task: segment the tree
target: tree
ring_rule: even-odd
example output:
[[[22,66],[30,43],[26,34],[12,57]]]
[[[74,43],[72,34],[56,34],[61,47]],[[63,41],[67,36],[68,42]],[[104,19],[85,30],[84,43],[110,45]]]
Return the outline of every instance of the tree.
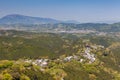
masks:
[[[12,80],[12,76],[10,74],[6,73],[4,74],[3,75],[3,79],[1,80]]]
[[[20,80],[30,80],[30,78],[29,77],[25,75],[21,75]]]

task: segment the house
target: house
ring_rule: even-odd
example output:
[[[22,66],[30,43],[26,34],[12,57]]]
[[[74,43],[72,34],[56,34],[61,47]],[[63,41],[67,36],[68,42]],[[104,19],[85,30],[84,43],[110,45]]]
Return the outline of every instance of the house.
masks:
[[[33,64],[43,67],[47,66],[48,62],[48,59],[38,59],[34,61]]]
[[[86,58],[89,59],[91,63],[95,61],[96,57],[95,59],[95,55],[90,53],[90,49],[88,48],[84,51],[86,52],[82,55]]]
[[[64,61],[70,61],[73,57],[74,56],[69,56],[65,58],[64,57]]]

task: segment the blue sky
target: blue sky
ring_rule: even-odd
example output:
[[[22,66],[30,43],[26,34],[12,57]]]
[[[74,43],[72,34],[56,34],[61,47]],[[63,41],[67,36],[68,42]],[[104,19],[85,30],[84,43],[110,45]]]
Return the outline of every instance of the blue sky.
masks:
[[[113,20],[120,21],[120,0],[0,0],[0,17],[2,17],[9,14],[19,14],[31,16],[42,17],[47,17],[56,19],[61,20],[76,20],[80,22],[87,22],[104,21],[108,21]]]

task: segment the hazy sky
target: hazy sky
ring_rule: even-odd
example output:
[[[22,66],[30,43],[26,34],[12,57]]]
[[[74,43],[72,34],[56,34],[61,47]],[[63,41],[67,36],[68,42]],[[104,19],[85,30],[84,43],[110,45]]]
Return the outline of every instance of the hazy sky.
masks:
[[[43,17],[47,17],[56,19],[61,20],[76,20],[80,22],[90,22],[99,21],[112,20],[116,20],[120,21],[120,0],[0,0],[0,17],[10,14],[21,14],[31,16]]]

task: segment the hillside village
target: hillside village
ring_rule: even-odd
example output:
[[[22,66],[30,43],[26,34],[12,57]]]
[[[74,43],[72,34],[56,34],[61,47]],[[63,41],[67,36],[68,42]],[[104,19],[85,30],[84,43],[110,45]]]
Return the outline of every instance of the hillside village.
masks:
[[[0,63],[0,80],[120,80],[120,0],[1,0],[0,5]]]
[[[44,60],[44,58],[32,60],[30,59],[25,59],[24,62],[31,63],[31,64],[39,66],[43,68],[47,67],[50,62],[59,61],[60,62],[64,62],[62,63],[67,62],[69,62],[73,60],[75,60],[81,63],[86,62],[88,59],[88,63],[91,64],[95,62],[96,58],[97,57],[95,53],[92,53],[92,50],[95,50],[96,51],[100,49],[104,49],[104,46],[98,45],[89,45],[91,46],[86,46],[83,52],[82,53],[78,53],[76,54],[78,55],[74,54],[70,56],[67,56],[63,58],[58,58],[54,60],[48,59],[45,58]],[[81,58],[82,57],[84,58]]]
[[[0,80],[11,78],[11,80],[40,80],[108,80],[106,79],[113,80],[119,80],[120,77],[119,68],[119,39],[115,38],[100,36],[98,37],[94,35],[88,36],[89,35],[77,34],[64,34],[40,33],[42,34],[24,32],[12,31],[1,31],[0,39],[1,43],[1,47],[0,48],[1,52],[0,57],[1,55],[0,66]],[[103,76],[105,77],[100,77]]]

